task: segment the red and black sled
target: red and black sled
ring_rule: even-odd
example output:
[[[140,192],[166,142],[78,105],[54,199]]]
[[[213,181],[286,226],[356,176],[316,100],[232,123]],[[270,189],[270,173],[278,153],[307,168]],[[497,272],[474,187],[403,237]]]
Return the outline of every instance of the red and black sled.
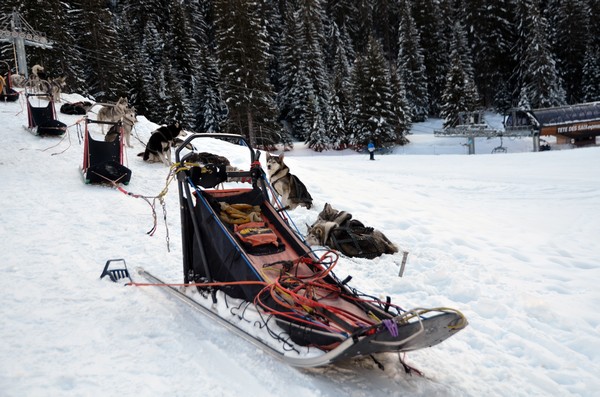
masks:
[[[81,169],[85,184],[122,184],[127,185],[131,178],[132,173],[130,169],[123,165],[124,159],[123,126],[121,122],[109,122],[92,120],[86,117],[85,122],[83,164]],[[114,139],[108,141],[95,140],[90,133],[88,126],[93,123],[112,126],[107,134]]]
[[[405,310],[389,301],[367,295],[350,286],[349,279],[341,280],[332,271],[337,261],[337,253],[329,251],[318,254],[307,245],[302,237],[284,217],[285,212],[271,205],[269,185],[259,162],[260,153],[252,149],[242,136],[229,134],[196,134],[189,137],[176,151],[176,159],[182,227],[183,278],[188,287],[186,293],[171,287],[172,292],[236,332],[293,365],[309,367],[325,365],[341,359],[385,352],[405,352],[436,345],[466,327],[468,323],[462,314],[452,309],[421,309]],[[232,171],[225,165],[198,162],[195,150],[183,155],[186,147],[200,147],[200,139],[220,139],[248,147],[250,156],[248,171]],[[248,180],[252,185],[244,188],[216,189],[219,184],[229,181]],[[228,317],[248,312],[257,313],[258,320],[244,321]],[[229,311],[217,311],[219,300],[225,300]],[[154,282],[161,281],[140,269],[140,274]],[[254,324],[254,329],[248,329],[248,323]]]
[[[6,62],[0,61],[0,63],[4,65],[8,69],[7,73],[4,78],[0,73],[0,101],[7,102],[12,102],[17,101],[19,97],[19,93],[13,89],[12,85],[11,76],[11,72],[9,64]]]
[[[26,93],[28,116],[28,130],[36,135],[62,136],[67,131],[67,125],[57,119],[55,106],[51,94],[43,93]],[[46,104],[36,105],[32,104],[32,99],[37,97],[39,102],[43,102]]]

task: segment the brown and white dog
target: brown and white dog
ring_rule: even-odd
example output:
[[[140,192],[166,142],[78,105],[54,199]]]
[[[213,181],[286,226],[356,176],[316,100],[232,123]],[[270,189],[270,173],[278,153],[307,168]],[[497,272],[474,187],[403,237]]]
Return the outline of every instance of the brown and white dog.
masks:
[[[269,176],[270,184],[278,195],[281,196],[281,203],[284,209],[288,209],[292,210],[299,206],[303,206],[309,209],[312,207],[312,198],[305,186],[297,177],[289,172],[289,168],[283,161],[284,157],[283,153],[278,156],[272,156],[268,152],[266,156],[267,164],[267,171]]]

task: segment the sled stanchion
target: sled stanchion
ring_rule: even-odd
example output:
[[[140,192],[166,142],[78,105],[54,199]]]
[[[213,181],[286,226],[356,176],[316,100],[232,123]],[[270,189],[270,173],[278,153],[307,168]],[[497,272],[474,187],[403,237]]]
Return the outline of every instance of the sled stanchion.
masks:
[[[404,272],[407,260],[408,254],[410,254],[406,251],[403,251],[403,256],[402,261],[400,267],[398,276],[401,277],[402,277]]]
[[[116,282],[121,279],[128,278],[130,283],[134,282],[131,278],[124,259],[111,259],[106,262],[100,278],[101,279],[108,275],[112,282]],[[110,265],[114,262],[122,262],[124,267],[125,268],[121,268],[109,269]]]

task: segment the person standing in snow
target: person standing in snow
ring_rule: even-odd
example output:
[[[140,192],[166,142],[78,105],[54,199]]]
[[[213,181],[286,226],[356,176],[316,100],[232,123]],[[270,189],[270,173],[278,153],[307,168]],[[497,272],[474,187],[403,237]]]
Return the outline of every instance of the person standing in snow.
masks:
[[[374,160],[375,145],[374,144],[372,141],[369,141],[367,148],[369,152],[370,156],[370,160]]]

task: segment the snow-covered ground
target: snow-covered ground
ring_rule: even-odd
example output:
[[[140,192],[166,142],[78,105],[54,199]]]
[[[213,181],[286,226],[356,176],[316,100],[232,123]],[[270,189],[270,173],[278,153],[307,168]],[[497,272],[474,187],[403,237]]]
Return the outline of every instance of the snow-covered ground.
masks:
[[[425,376],[407,375],[393,354],[378,357],[386,367],[382,372],[369,357],[324,368],[305,370],[287,366],[166,295],[157,287],[126,287],[98,277],[107,259],[124,258],[131,269],[141,266],[167,281],[181,282],[181,235],[176,185],[172,184],[166,196],[166,212],[157,204],[157,229],[153,237],[146,234],[153,226],[152,210],[145,201],[106,187],[84,185],[79,171],[84,150],[78,138],[79,116],[58,115],[70,128],[64,138],[42,138],[26,132],[27,114],[23,102],[0,104],[0,133],[3,149],[0,158],[0,294],[0,395],[8,397],[39,396],[198,396],[600,396],[600,247],[600,147],[533,153],[531,139],[503,139],[507,154],[490,154],[501,140],[476,140],[476,155],[468,156],[464,138],[434,138],[439,119],[415,125],[408,145],[370,162],[367,155],[348,152],[313,153],[300,145],[286,155],[286,162],[307,186],[315,201],[313,210],[299,208],[289,214],[302,231],[314,221],[325,203],[352,213],[358,219],[381,230],[410,255],[404,277],[398,277],[400,255],[387,255],[374,260],[342,259],[336,268],[338,275],[353,274],[353,285],[364,291],[390,297],[403,307],[452,307],[465,313],[471,325],[439,346],[407,354],[406,361],[423,372]],[[164,189],[168,168],[160,164],[146,164],[136,155],[144,149],[141,142],[133,138],[134,148],[127,151],[128,166],[134,173],[126,191],[152,197]],[[156,125],[141,117],[134,132],[144,143]],[[501,129],[501,118],[490,114],[489,123]],[[74,102],[81,97],[63,94],[63,101]]]

